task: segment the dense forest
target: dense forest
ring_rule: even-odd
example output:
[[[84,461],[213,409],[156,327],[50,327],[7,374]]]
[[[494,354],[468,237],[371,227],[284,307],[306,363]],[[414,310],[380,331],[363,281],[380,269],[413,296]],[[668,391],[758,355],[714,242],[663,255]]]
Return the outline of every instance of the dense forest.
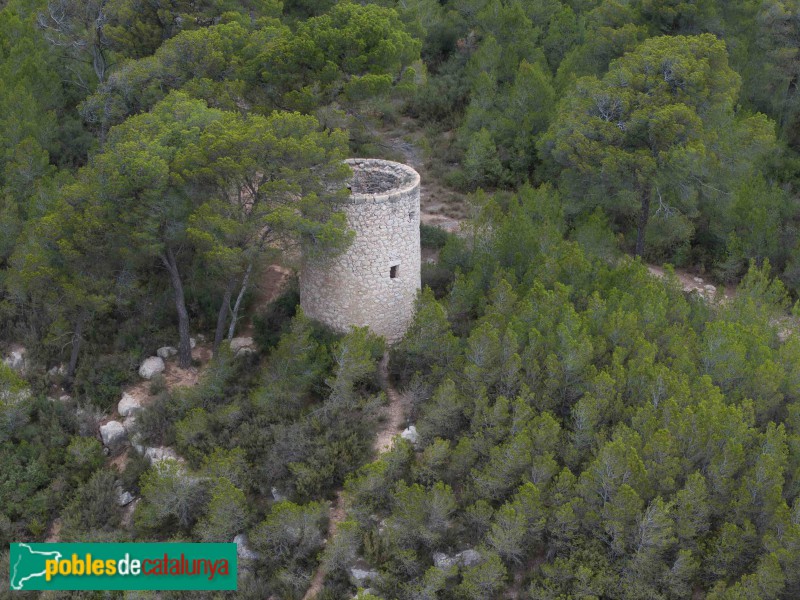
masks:
[[[800,2],[793,0],[364,0],[0,0],[0,356],[0,436],[0,596],[35,597],[9,590],[8,543],[23,541],[229,541],[246,533],[237,593],[46,593],[46,597],[304,599],[315,575],[322,578],[317,600],[668,599],[790,599],[800,597],[800,335],[793,331],[800,314]],[[293,274],[274,300],[259,302],[258,276],[274,263],[294,272],[299,256],[336,255],[352,238],[336,203],[347,193],[347,156],[402,158],[382,134],[402,121],[414,128],[429,180],[464,198],[466,216],[455,234],[423,225],[422,242],[428,254],[415,319],[404,340],[391,347],[365,328],[338,335],[303,315]],[[196,385],[177,386],[158,374],[145,385],[148,400],[127,432],[130,442],[102,443],[98,428],[113,414],[145,358],[172,344],[176,368],[198,373]],[[402,392],[417,433],[378,454],[373,440],[384,419],[389,389]],[[736,290],[716,297],[685,293],[673,268],[683,268]],[[246,321],[252,328],[253,352],[237,352],[230,342]],[[665,265],[666,277],[653,277],[647,263]],[[211,358],[197,359],[198,342]]]

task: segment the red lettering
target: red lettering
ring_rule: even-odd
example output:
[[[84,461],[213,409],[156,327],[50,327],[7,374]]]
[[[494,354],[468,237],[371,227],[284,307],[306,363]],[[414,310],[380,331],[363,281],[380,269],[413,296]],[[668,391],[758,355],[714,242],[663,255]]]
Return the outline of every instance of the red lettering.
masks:
[[[169,562],[170,564],[168,572],[171,575],[182,575],[181,562],[177,559],[171,559]]]
[[[159,574],[158,569],[159,561],[156,559],[144,559],[142,566],[142,572],[146,575],[154,575]],[[153,569],[148,570],[148,564],[152,564],[155,565]]]

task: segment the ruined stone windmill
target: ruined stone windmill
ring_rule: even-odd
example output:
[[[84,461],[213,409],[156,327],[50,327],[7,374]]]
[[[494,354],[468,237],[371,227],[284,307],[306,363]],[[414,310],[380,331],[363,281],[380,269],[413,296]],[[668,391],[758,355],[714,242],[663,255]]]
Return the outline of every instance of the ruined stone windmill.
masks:
[[[354,242],[343,254],[327,260],[306,260],[300,274],[301,306],[306,315],[327,325],[336,331],[345,332],[352,326],[366,326],[392,343],[402,338],[413,317],[416,295],[421,286],[420,215],[420,176],[415,170],[405,164],[375,159],[349,159],[348,163],[354,172],[350,184],[351,194],[340,207],[346,216],[348,227],[355,232]]]

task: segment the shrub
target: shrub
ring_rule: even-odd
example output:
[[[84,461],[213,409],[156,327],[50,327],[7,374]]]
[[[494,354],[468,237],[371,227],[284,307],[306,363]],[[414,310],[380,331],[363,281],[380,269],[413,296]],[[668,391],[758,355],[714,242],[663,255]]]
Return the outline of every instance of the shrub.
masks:
[[[65,470],[69,473],[71,478],[79,481],[85,479],[96,470],[101,467],[104,461],[104,457],[102,447],[100,443],[96,438],[73,436],[66,450]]]
[[[421,271],[421,284],[423,289],[427,287],[431,289],[438,300],[445,297],[454,279],[453,272],[437,264],[423,264]]]
[[[187,532],[202,515],[208,500],[208,490],[203,479],[191,474],[178,462],[171,460],[165,460],[156,464],[142,475],[141,482],[142,502],[137,506],[134,516],[136,526],[148,530],[157,531],[162,538],[179,529]]]
[[[179,452],[194,464],[199,464],[203,457],[213,449],[214,436],[211,430],[211,416],[203,408],[195,408],[190,411],[187,416],[175,425],[177,445]]]
[[[204,542],[229,542],[236,534],[241,532],[246,523],[248,515],[246,498],[243,492],[235,486],[226,478],[219,478],[213,485],[210,492],[211,496],[204,516],[195,528],[195,534]]]
[[[450,234],[443,229],[435,226],[424,224],[420,224],[420,243],[423,248],[440,249],[444,247]]]
[[[90,480],[79,489],[64,512],[64,525],[65,537],[83,539],[85,534],[94,532],[96,530],[108,532],[116,528],[119,523],[119,513],[116,496],[115,483],[116,476],[114,472],[109,470],[99,470],[92,476]]]
[[[175,431],[174,424],[178,417],[176,413],[178,408],[171,400],[171,396],[167,393],[162,393],[148,406],[137,414],[136,428],[141,435],[142,441],[148,445],[159,446],[174,444],[175,439]]]
[[[130,354],[116,354],[104,356],[96,356],[89,360],[82,360],[76,374],[75,387],[77,394],[86,398],[94,405],[104,410],[110,410],[120,398],[123,386],[132,380],[136,362]]]
[[[154,396],[156,396],[167,390],[167,384],[166,379],[163,374],[159,373],[153,376],[150,381],[149,386],[149,393]]]
[[[284,501],[275,505],[265,520],[252,531],[250,539],[254,549],[261,553],[268,563],[276,565],[285,565],[293,563],[302,563],[314,556],[324,543],[323,532],[327,524],[327,511],[325,505],[315,502],[304,505],[298,505],[288,501]]]
[[[135,495],[139,495],[139,482],[143,473],[146,472],[150,465],[149,459],[142,454],[134,451],[129,453],[125,469],[119,476],[119,481],[122,489],[130,492]]]
[[[445,129],[451,128],[457,124],[468,100],[469,94],[469,83],[461,71],[462,66],[457,58],[444,64],[440,74],[430,77],[426,83],[418,88],[415,97],[411,99],[407,107],[407,111],[410,115],[418,118],[423,122],[434,123]]]

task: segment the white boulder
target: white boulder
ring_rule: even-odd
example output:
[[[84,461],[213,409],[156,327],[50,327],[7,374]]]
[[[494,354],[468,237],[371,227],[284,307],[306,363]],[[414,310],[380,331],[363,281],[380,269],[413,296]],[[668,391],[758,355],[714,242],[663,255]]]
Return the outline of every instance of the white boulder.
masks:
[[[180,460],[180,458],[173,448],[167,447],[145,447],[143,451],[144,456],[148,458],[151,463],[157,463],[166,460]]]
[[[120,506],[126,506],[134,501],[134,497],[131,493],[127,491],[123,491],[121,488],[117,488],[117,504]]]
[[[233,352],[237,352],[242,349],[248,347],[252,347],[254,343],[252,337],[236,337],[230,340],[230,347]]]
[[[141,400],[127,393],[123,393],[123,397],[118,404],[118,413],[123,417],[127,417],[132,415],[142,409]]]
[[[402,438],[408,441],[413,445],[417,445],[419,442],[419,435],[415,426],[411,425],[401,433],[401,438]]]
[[[240,356],[255,353],[253,337],[237,337],[230,340],[230,347],[235,356]]]
[[[127,435],[124,426],[119,421],[109,421],[108,423],[100,426],[100,432],[103,443],[107,448],[123,441]]]
[[[435,552],[432,556],[434,564],[437,568],[446,569],[450,568],[454,566],[467,567],[473,566],[481,562],[482,558],[479,552],[473,549],[468,549],[451,556],[441,552]]]
[[[435,552],[432,556],[434,563],[435,567],[442,569],[447,569],[452,567],[456,565],[457,561],[454,556],[450,556],[444,553],[440,552]]]
[[[143,379],[150,379],[157,374],[162,373],[165,369],[165,363],[161,357],[155,356],[157,357],[150,357],[145,360],[140,367],[139,374]]]
[[[165,360],[173,356],[177,355],[178,351],[176,347],[170,346],[165,346],[157,349],[157,356]]]
[[[64,376],[67,374],[67,370],[66,366],[62,362],[62,364],[54,366],[48,370],[47,375],[52,378],[59,376]]]
[[[25,357],[26,351],[23,347],[13,350],[9,354],[3,361],[5,364],[13,370],[19,372],[23,372],[25,368]]]
[[[474,566],[482,561],[481,554],[477,551],[473,549],[468,549],[458,553],[455,557],[458,561],[461,566],[468,567]]]
[[[251,560],[260,558],[260,554],[252,550],[249,546],[249,542],[246,534],[239,534],[234,537],[233,541],[237,546],[237,554],[240,559],[247,559]]]
[[[349,573],[351,581],[356,587],[363,587],[364,583],[377,579],[380,575],[376,570],[361,568],[357,566],[354,566],[349,569]]]

